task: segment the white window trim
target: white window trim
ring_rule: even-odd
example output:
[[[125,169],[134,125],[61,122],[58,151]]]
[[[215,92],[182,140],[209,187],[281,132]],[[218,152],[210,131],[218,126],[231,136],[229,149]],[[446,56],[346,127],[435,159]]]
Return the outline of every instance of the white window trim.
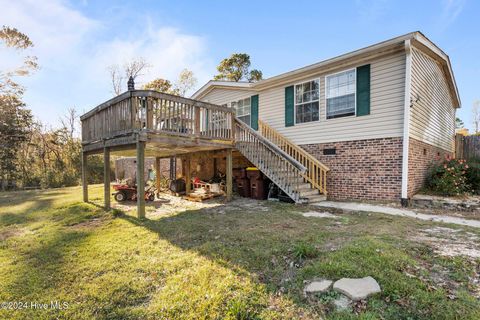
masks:
[[[240,98],[227,104],[235,111],[235,116],[237,117],[241,117],[250,116],[250,122],[251,123],[247,124],[250,128],[251,126],[252,119],[251,114],[251,105],[252,107],[251,101],[251,97],[253,96],[246,96],[248,97]],[[241,115],[243,116],[238,116],[236,108],[231,104],[236,103],[238,106],[238,102],[242,100],[247,100],[245,99],[250,99],[250,112],[247,114]]]
[[[356,67],[354,68],[346,69],[341,71],[325,75],[324,80],[324,97],[325,115],[324,117],[326,121],[338,120],[341,119],[345,118],[356,117],[357,115],[357,69]],[[353,115],[345,116],[334,118],[328,119],[327,114],[327,78],[342,73],[346,72],[354,70],[355,74],[355,100],[354,98],[355,104],[355,111]]]
[[[320,113],[321,107],[320,103],[321,91],[321,83],[320,78],[314,78],[312,79],[311,79],[300,82],[293,84],[294,94],[294,122],[295,126],[298,125],[303,125],[307,124],[320,122]],[[309,103],[313,102],[318,101],[319,105],[319,111],[318,109],[319,115],[318,120],[311,121],[298,123],[296,117],[297,112],[296,111],[297,107],[296,98],[296,86],[302,84],[309,82],[316,81],[314,80],[318,80],[319,86],[318,91],[319,89],[319,96],[318,100],[307,102]],[[304,104],[306,103],[301,103]]]

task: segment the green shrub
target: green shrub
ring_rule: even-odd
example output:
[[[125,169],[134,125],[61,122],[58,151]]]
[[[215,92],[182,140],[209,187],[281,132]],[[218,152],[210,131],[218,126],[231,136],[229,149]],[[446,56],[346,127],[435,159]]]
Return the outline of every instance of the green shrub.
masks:
[[[447,158],[444,162],[432,165],[427,178],[427,185],[428,189],[436,193],[446,196],[451,196],[462,195],[470,191],[471,188],[467,180],[466,172],[469,167],[465,160],[460,160]]]
[[[313,258],[317,256],[317,252],[316,248],[312,245],[308,243],[302,242],[298,242],[300,243],[295,244],[293,251],[294,256],[298,259],[302,259]]]
[[[466,171],[466,176],[467,182],[470,186],[472,190],[472,192],[476,194],[480,194],[480,161],[478,160],[473,160],[468,162],[468,167]]]

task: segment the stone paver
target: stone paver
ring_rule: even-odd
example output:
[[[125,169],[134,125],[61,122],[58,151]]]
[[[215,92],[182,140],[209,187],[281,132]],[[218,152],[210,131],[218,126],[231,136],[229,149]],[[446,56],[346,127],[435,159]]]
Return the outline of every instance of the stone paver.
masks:
[[[310,212],[306,212],[302,213],[303,216],[308,217],[329,218],[338,219],[339,217],[331,213],[327,212],[322,212],[312,211],[308,211]]]
[[[480,209],[480,197],[476,195],[474,196],[467,196],[461,199],[454,198],[421,194],[417,194],[412,197],[411,201],[411,205],[415,207],[426,208],[439,208],[447,210],[470,211],[472,212]]]
[[[394,208],[385,206],[365,204],[363,203],[343,202],[329,201],[324,201],[313,204],[314,206],[330,208],[335,208],[344,210],[372,212],[381,213],[391,215],[408,217],[428,221],[440,222],[480,228],[480,220],[472,220],[448,216],[418,213],[411,210]]]
[[[334,290],[341,293],[345,295],[349,298],[355,301],[365,299],[369,296],[373,294],[381,292],[381,289],[377,281],[370,276],[367,277],[354,279],[348,278],[343,278],[335,282],[333,286]]]
[[[304,293],[306,294],[311,293],[322,293],[328,291],[332,285],[333,281],[329,280],[318,280],[310,282],[304,289]]]

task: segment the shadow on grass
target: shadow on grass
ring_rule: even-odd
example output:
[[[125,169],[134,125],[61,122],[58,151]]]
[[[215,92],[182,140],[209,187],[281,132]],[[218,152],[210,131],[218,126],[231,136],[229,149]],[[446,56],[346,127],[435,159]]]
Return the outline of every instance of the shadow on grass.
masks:
[[[251,211],[246,208],[229,209],[227,204],[213,208],[186,211],[177,215],[165,217],[157,220],[139,219],[130,215],[121,215],[120,217],[135,225],[143,227],[158,234],[159,238],[167,240],[174,245],[185,250],[193,250],[215,261],[215,262],[242,273],[247,271],[273,291],[284,285],[282,279],[290,276],[285,274],[293,272],[292,264],[302,263],[293,250],[299,242],[313,243],[321,245],[326,242],[326,234],[310,219],[288,211],[296,211],[295,206],[287,204],[276,204],[273,210],[263,211],[253,207]],[[227,210],[228,214],[223,213]]]
[[[4,266],[5,270],[9,270],[2,279],[4,291],[0,294],[12,301],[31,301],[41,303],[49,303],[62,295],[65,289],[73,286],[77,275],[69,272],[69,264],[74,262],[77,257],[77,251],[91,234],[95,227],[81,229],[73,227],[103,216],[104,211],[84,203],[74,203],[67,206],[33,212],[26,210],[17,214],[6,214],[0,215],[0,221],[5,224],[36,221],[41,222],[41,227],[21,237],[5,242],[3,247],[10,263]],[[31,309],[17,310],[18,318],[38,318],[38,310]],[[56,318],[55,314],[56,310],[42,310],[45,318]]]
[[[240,274],[246,273],[265,285],[269,292],[275,294],[281,291],[289,295],[293,302],[301,306],[306,303],[302,295],[303,281],[319,277],[325,277],[335,280],[344,277],[362,277],[371,275],[380,282],[384,291],[382,295],[393,302],[386,303],[379,297],[369,299],[373,304],[377,303],[387,310],[385,314],[402,314],[402,318],[426,316],[425,318],[438,318],[445,313],[449,319],[457,314],[469,318],[478,313],[477,308],[478,304],[472,296],[459,294],[459,300],[450,300],[444,291],[430,292],[424,282],[406,275],[404,271],[416,264],[414,254],[407,249],[412,248],[404,233],[412,227],[410,220],[399,220],[392,229],[391,219],[382,217],[371,218],[367,224],[362,217],[349,216],[349,222],[342,226],[337,225],[335,220],[307,218],[300,215],[296,206],[281,204],[269,204],[266,211],[259,207],[242,206],[232,209],[228,205],[215,208],[188,211],[156,220],[138,219],[129,215],[121,215],[123,219],[156,233],[159,237],[182,249],[194,251]],[[403,298],[413,305],[401,307],[394,300]],[[332,241],[340,245],[332,251],[328,248]],[[306,244],[313,247],[302,251],[300,244]],[[368,308],[374,312],[383,312],[373,305]],[[299,254],[312,252],[311,257],[303,258]]]
[[[15,279],[8,287],[8,292],[14,296],[26,298],[26,296],[38,298],[45,294],[47,290],[61,285],[65,285],[64,281],[63,266],[65,263],[65,256],[71,252],[76,247],[88,236],[88,233],[77,231],[73,232],[57,232],[50,238],[39,241],[37,245],[34,245],[28,250],[21,252],[21,258],[15,266]]]

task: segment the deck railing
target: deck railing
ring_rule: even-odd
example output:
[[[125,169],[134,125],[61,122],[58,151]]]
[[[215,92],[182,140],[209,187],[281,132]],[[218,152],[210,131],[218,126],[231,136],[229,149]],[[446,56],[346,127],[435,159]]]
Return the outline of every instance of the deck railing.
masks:
[[[330,169],[317,159],[274,129],[264,122],[259,119],[259,131],[261,135],[276,145],[285,152],[300,163],[307,169],[303,176],[311,185],[322,193],[326,195],[327,193],[326,185],[327,181],[327,173]]]
[[[133,132],[142,130],[153,133],[166,133],[178,135],[194,136],[216,140],[233,140],[232,130],[234,118],[234,111],[228,108],[190,99],[149,90],[132,90],[124,93],[98,106],[81,117],[82,125],[82,140],[84,144],[129,134]]]

